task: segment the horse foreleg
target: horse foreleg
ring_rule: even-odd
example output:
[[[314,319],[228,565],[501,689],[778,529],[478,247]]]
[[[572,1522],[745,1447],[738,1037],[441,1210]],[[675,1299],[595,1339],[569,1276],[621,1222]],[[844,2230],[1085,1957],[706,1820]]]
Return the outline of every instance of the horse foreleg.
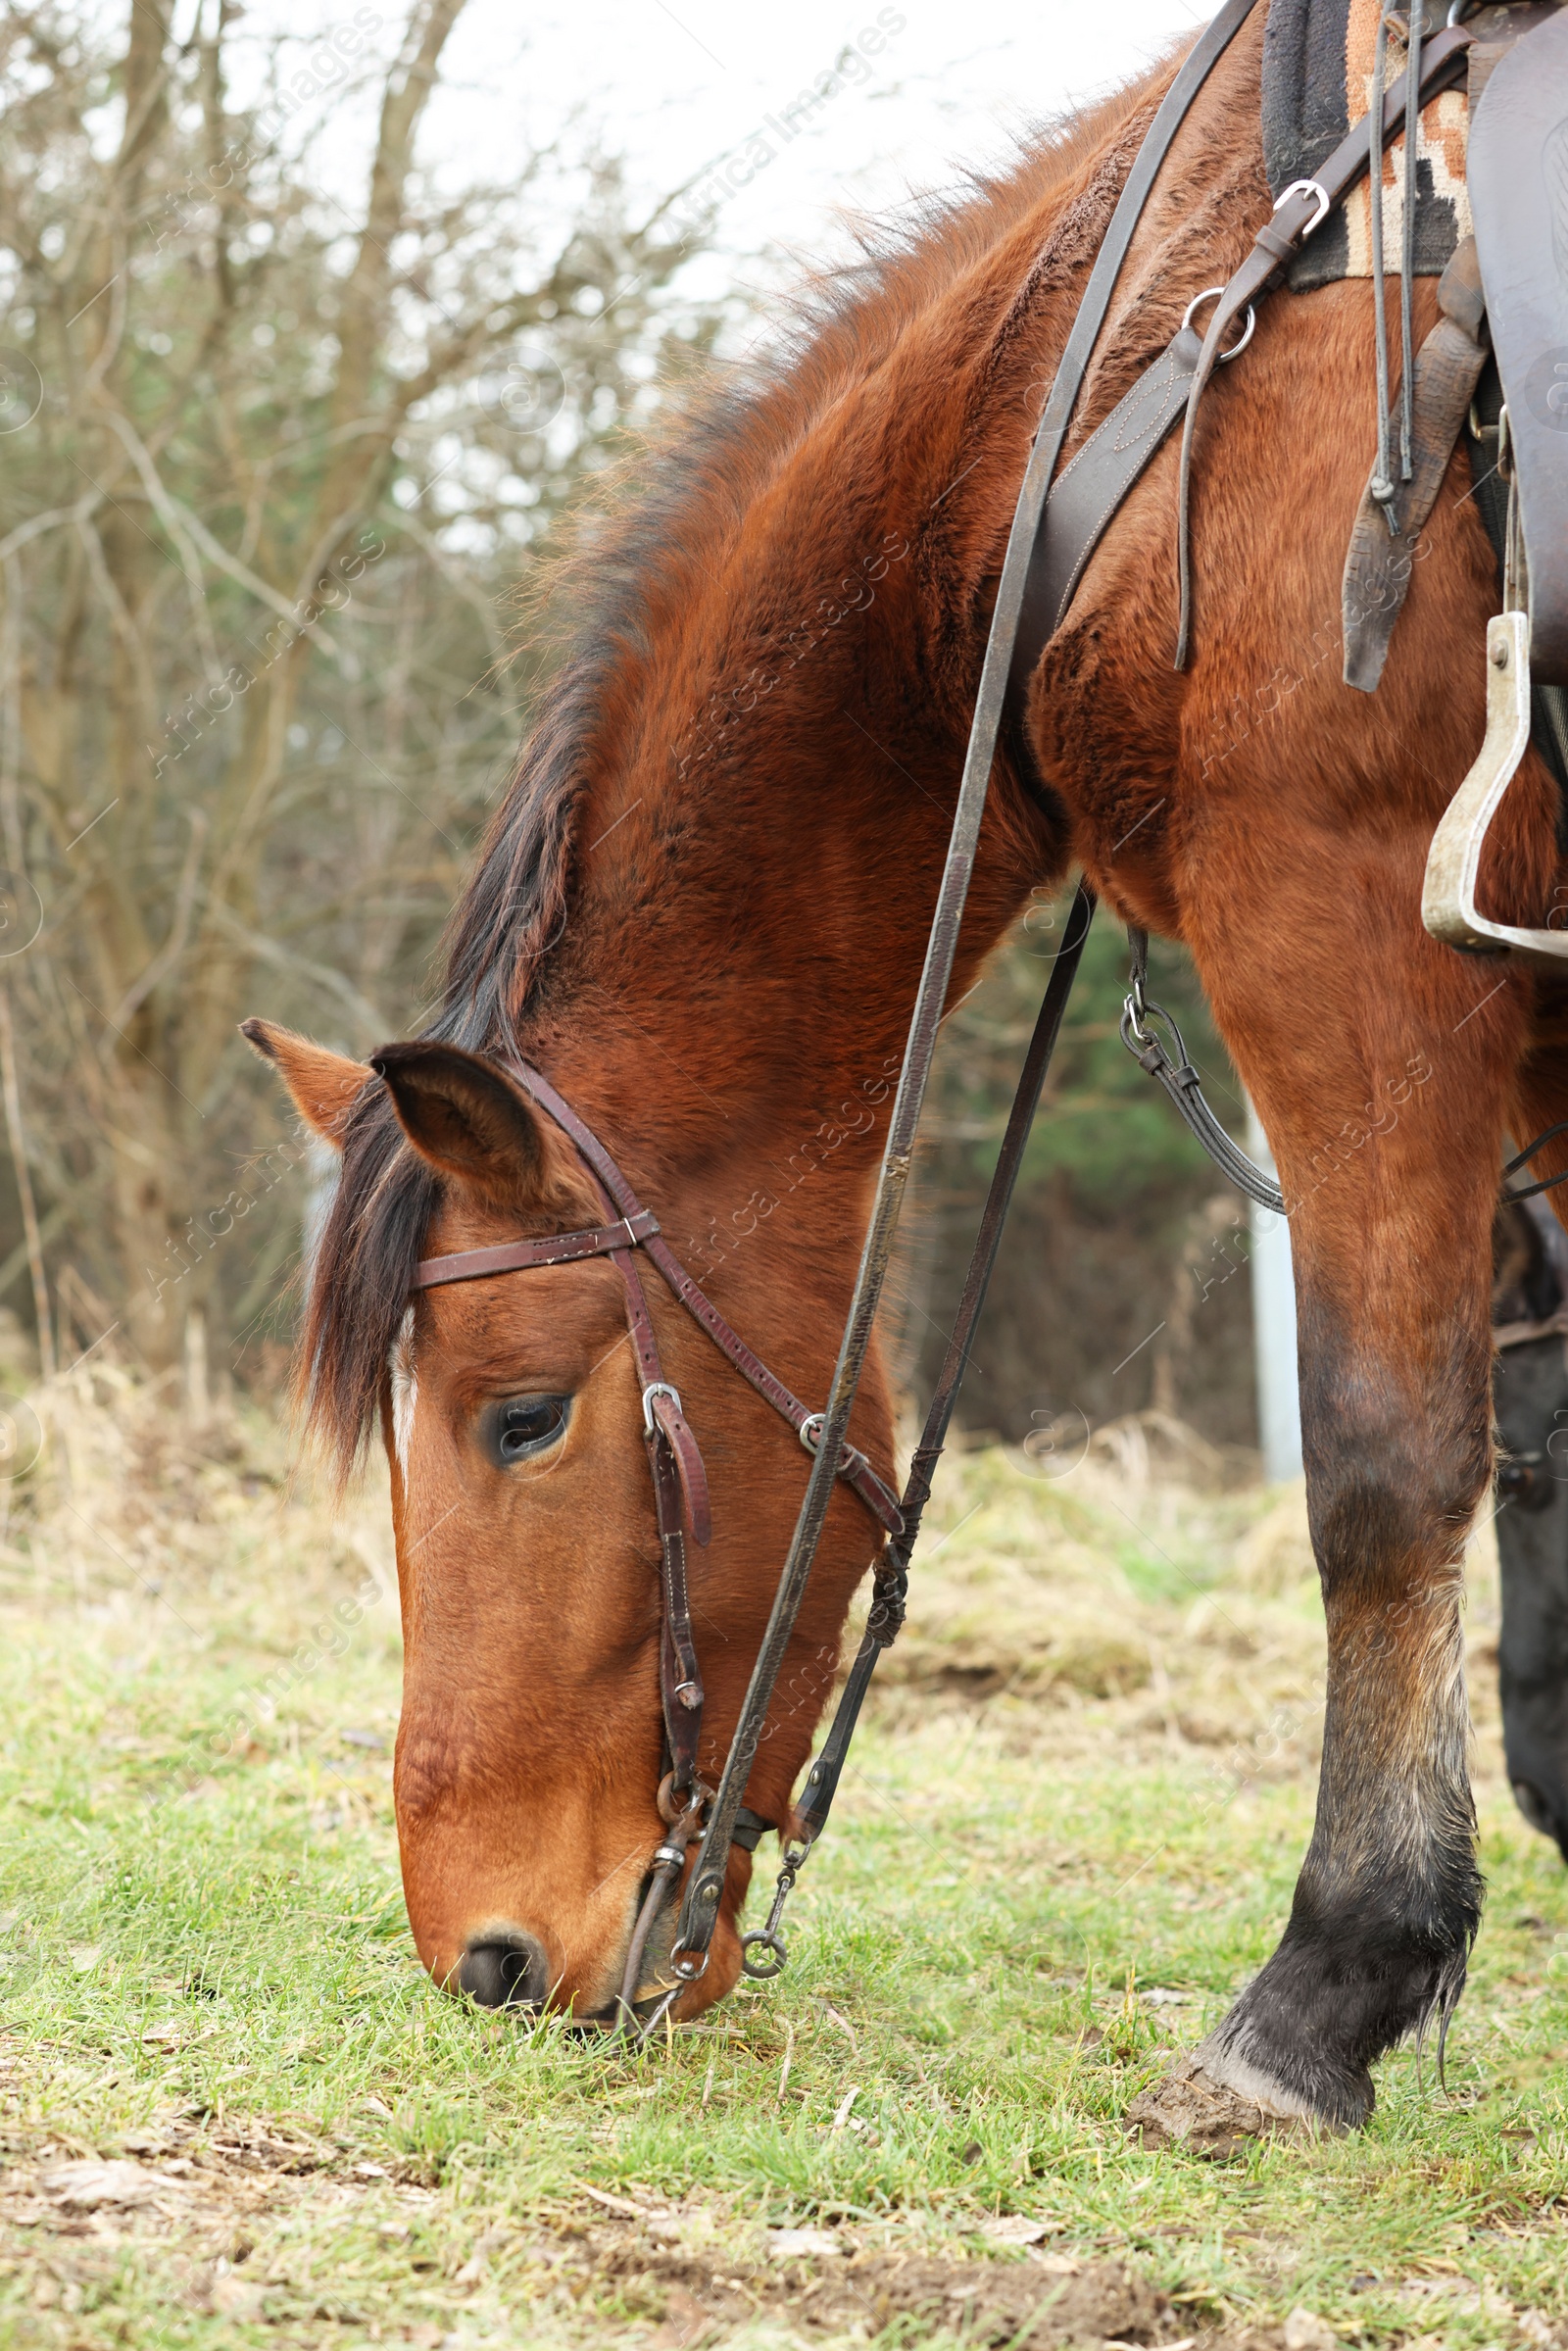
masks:
[[[1417,932],[1408,874],[1352,872],[1355,860],[1324,842],[1321,859],[1355,917],[1352,953],[1308,871],[1279,874],[1269,900],[1274,935],[1248,940],[1234,927],[1193,944],[1219,1021],[1271,1140],[1289,1207],[1297,1289],[1308,1511],[1325,1605],[1328,1644],[1323,1760],[1315,1829],[1280,1946],[1187,2064],[1134,2106],[1131,2118],[1155,2135],[1252,2129],[1268,2117],[1308,2117],[1336,2127],[1361,2123],[1374,2105],[1371,2064],[1405,2035],[1446,2016],[1459,1993],[1480,1913],[1460,1625],[1463,1545],[1491,1470],[1490,1237],[1502,1125],[1523,1027],[1523,1004],[1503,966],[1443,954]],[[1237,875],[1233,910],[1250,896]]]
[[[1563,1337],[1550,1337],[1510,1347],[1498,1358],[1495,1387],[1496,1429],[1510,1465],[1499,1484],[1496,1529],[1501,1593],[1499,1679],[1506,1769],[1518,1806],[1534,1827],[1552,1837],[1568,1856],[1568,1367]],[[1522,1144],[1568,1119],[1568,1019],[1558,992],[1540,987],[1529,1050],[1521,1067],[1510,1126]],[[1544,1178],[1568,1168],[1567,1135],[1540,1152],[1529,1174]],[[1546,1196],[1561,1213],[1568,1196],[1566,1185]]]

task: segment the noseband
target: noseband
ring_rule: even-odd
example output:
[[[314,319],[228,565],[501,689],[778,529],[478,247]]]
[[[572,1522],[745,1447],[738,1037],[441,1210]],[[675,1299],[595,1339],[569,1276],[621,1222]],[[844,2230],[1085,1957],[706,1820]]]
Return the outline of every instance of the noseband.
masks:
[[[686,1551],[686,1532],[700,1547],[710,1541],[710,1503],[703,1457],[676,1388],[665,1379],[636,1252],[645,1252],[680,1303],[723,1355],[795,1431],[807,1452],[814,1454],[823,1415],[808,1409],[743,1341],[674,1256],[653,1212],[643,1207],[623,1174],[594,1133],[540,1073],[523,1061],[508,1060],[506,1071],[568,1137],[599,1196],[608,1221],[601,1226],[428,1258],[418,1264],[411,1286],[416,1292],[606,1254],[621,1277],[627,1324],[641,1385],[643,1419],[662,1554],[661,1690],[670,1768],[660,1789],[660,1810],[670,1825],[702,1805],[697,1761],[705,1698],[690,1618]],[[838,1473],[887,1534],[899,1535],[905,1524],[896,1494],[874,1472],[864,1454],[846,1443],[839,1449]]]

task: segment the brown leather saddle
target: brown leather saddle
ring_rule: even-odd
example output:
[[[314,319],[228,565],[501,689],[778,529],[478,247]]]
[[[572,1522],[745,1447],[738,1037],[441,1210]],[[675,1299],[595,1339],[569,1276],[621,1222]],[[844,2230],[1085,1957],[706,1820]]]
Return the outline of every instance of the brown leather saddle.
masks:
[[[1488,631],[1488,724],[1482,750],[1437,830],[1428,858],[1422,916],[1433,936],[1471,952],[1512,949],[1543,962],[1568,960],[1568,911],[1534,929],[1496,922],[1476,907],[1477,879],[1487,831],[1544,713],[1562,734],[1561,689],[1568,686],[1568,7],[1487,9],[1489,38],[1476,42],[1482,90],[1472,109],[1466,161],[1479,291],[1486,308],[1477,345],[1489,339],[1500,394],[1496,425],[1470,440],[1478,484],[1501,518],[1502,610]]]
[[[1471,126],[1467,172],[1490,331],[1508,418],[1508,460],[1517,488],[1523,540],[1532,676],[1539,681],[1568,687],[1568,10],[1557,7],[1512,47],[1490,74]]]

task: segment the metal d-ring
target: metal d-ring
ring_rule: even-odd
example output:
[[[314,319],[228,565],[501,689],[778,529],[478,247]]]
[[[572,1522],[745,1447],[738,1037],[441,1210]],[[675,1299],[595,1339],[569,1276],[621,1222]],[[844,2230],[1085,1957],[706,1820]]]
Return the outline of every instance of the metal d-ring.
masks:
[[[763,1929],[750,1933],[742,1936],[742,1970],[753,1981],[770,1981],[782,1974],[788,1962],[788,1947],[781,1935]],[[762,1949],[773,1955],[770,1961],[757,1961],[752,1957],[755,1949]]]
[[[1255,326],[1255,311],[1250,303],[1248,309],[1246,324],[1239,340],[1229,349],[1217,354],[1221,362],[1228,362],[1238,357],[1251,339]],[[1217,295],[1224,294],[1224,285],[1216,285],[1202,290],[1192,299],[1183,315],[1182,325],[1184,330],[1190,326],[1194,314],[1202,303]]]
[[[803,1421],[798,1431],[799,1440],[805,1449],[814,1457],[818,1449],[821,1434],[826,1418],[825,1411],[809,1412]]]

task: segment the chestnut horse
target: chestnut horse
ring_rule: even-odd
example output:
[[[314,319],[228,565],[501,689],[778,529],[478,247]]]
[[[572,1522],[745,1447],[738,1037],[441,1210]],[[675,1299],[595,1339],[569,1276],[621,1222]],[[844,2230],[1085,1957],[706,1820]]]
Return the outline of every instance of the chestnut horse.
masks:
[[[619,1277],[603,1256],[410,1295],[417,1259],[603,1221],[577,1153],[501,1070],[520,1053],[602,1139],[731,1324],[808,1403],[825,1399],[946,845],[1002,554],[1042,400],[1124,175],[1174,67],[1167,63],[826,287],[791,344],[697,404],[577,563],[580,630],[451,925],[445,1005],[421,1049],[396,1049],[385,1078],[260,1022],[248,1031],[343,1163],[302,1340],[312,1420],[344,1461],[378,1419],[390,1465],[408,1661],[395,1794],[408,1908],[421,1958],[438,1983],[610,2018],[660,1821],[659,1553]],[[1186,943],[1266,1131],[1293,1212],[1308,1499],[1329,1625],[1328,1699],[1318,1818],[1281,1945],[1185,2070],[1186,2094],[1344,2125],[1370,2112],[1372,2061],[1457,1997],[1480,1910],[1460,1640],[1461,1547],[1490,1474],[1489,1243],[1502,1138],[1568,1119],[1562,996],[1505,960],[1460,956],[1421,929],[1422,869],[1435,824],[1480,744],[1494,559],[1456,455],[1375,699],[1341,683],[1340,575],[1375,442],[1372,294],[1364,280],[1276,298],[1202,407],[1195,451],[1195,654],[1176,671],[1175,445],[1167,444],[1112,524],[1032,678],[1024,717],[1034,765],[1000,752],[953,987],[963,993],[1032,894],[1078,866],[1120,917]],[[701,1769],[718,1775],[808,1470],[796,1439],[651,1280],[660,1349],[708,1459],[712,1541],[692,1558],[693,1622],[708,1692]],[[1197,291],[1226,279],[1270,210],[1259,134],[1260,9],[1193,105],[1142,220],[1073,426],[1075,448],[1165,343]],[[838,1492],[746,1800],[784,1820],[878,1531],[853,1493]],[[1539,922],[1558,877],[1552,787],[1532,754],[1487,870],[1493,896]],[[689,2020],[734,1985],[750,1857],[733,1852],[710,1966],[672,2010]],[[873,1354],[851,1433],[882,1477],[894,1473],[889,1385]],[[638,1988],[668,1987],[669,1911]]]

